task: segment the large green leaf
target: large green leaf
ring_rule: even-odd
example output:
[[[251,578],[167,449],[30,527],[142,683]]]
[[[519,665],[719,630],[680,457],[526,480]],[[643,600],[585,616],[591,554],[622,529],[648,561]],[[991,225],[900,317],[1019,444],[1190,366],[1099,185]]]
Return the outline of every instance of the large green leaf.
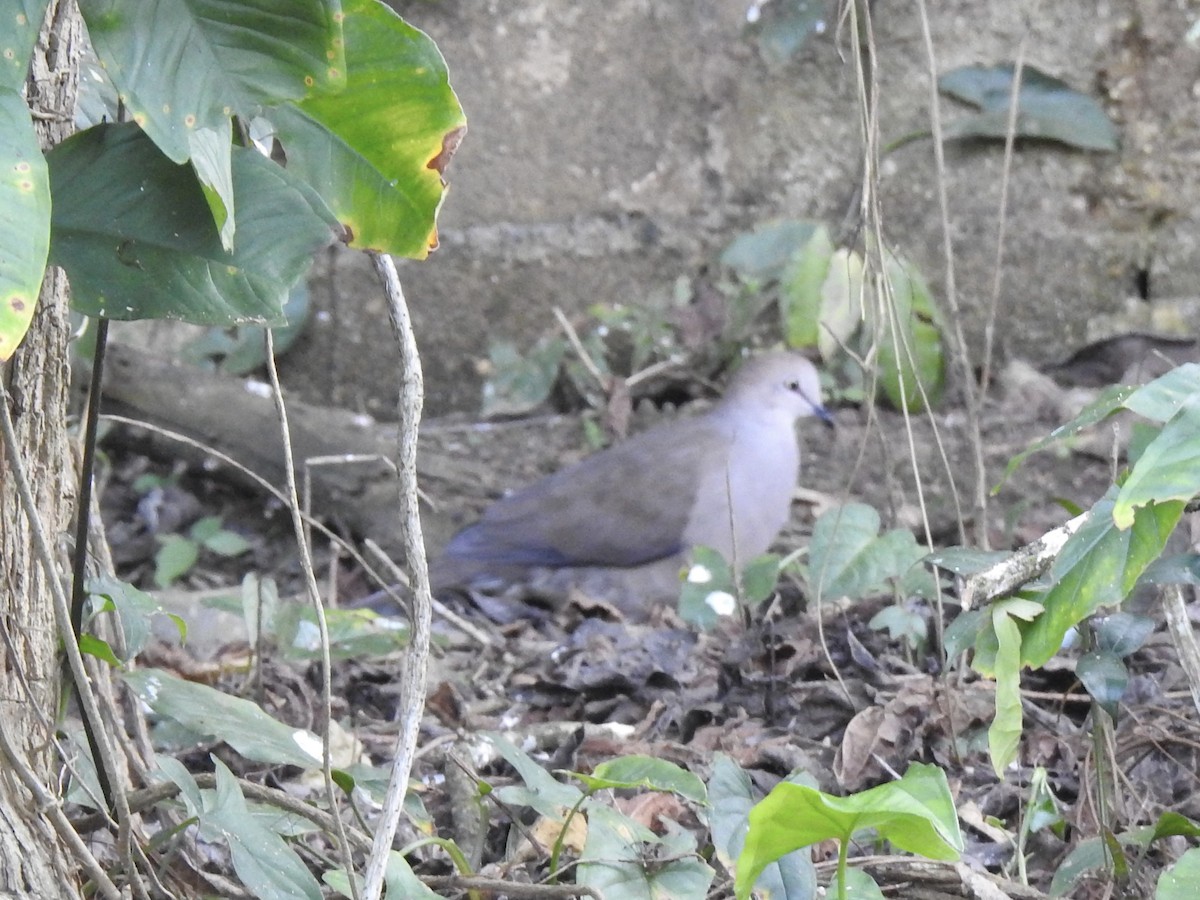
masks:
[[[892,289],[879,299],[881,304],[891,302],[881,328],[875,329],[878,336],[878,364],[881,386],[889,402],[898,409],[919,412],[926,409],[926,399],[931,407],[939,403],[944,381],[944,364],[940,324],[931,293],[915,266],[889,252],[884,252],[884,277]]]
[[[1017,136],[1055,141],[1085,150],[1113,151],[1117,149],[1117,130],[1096,100],[1078,92],[1062,81],[1028,65],[1023,68],[1018,94]],[[992,66],[966,66],[947,73],[939,78],[938,85],[941,91],[978,107],[980,113],[951,122],[946,131],[947,137],[1004,139],[1008,133],[1009,108],[1015,70],[1011,63]]]
[[[160,767],[165,775],[179,786],[190,816],[197,820],[203,837],[210,841],[223,841],[228,845],[233,866],[243,885],[259,900],[321,900],[322,894],[319,883],[277,830],[264,824],[267,818],[256,814],[246,800],[234,775],[222,761],[213,756],[216,779],[216,790],[201,790],[191,775],[176,759],[160,758]]]
[[[441,174],[465,129],[465,117],[449,83],[444,60],[433,41],[376,0],[346,0],[344,25],[347,73],[346,89],[336,96],[314,96],[270,113],[287,155],[289,168],[317,189],[344,226],[350,246],[421,259],[436,245],[436,216],[445,191]]]
[[[2,14],[4,25],[0,32],[0,88],[20,92],[25,82],[33,48],[48,5],[49,0],[8,0],[3,6]]]
[[[1022,664],[1035,668],[1044,665],[1059,649],[1067,631],[1101,607],[1118,604],[1126,598],[1145,569],[1160,555],[1184,508],[1183,501],[1170,501],[1137,508],[1131,527],[1125,530],[1117,528],[1112,515],[1119,488],[1113,486],[1093,507],[1086,522],[1063,546],[1051,570],[1052,585],[1043,598],[1045,612],[1033,620],[1022,637]]]
[[[818,588],[825,597],[846,597],[858,599],[885,588],[889,580],[900,578],[926,554],[907,529],[896,529],[879,535],[881,522],[878,512],[870,505],[853,503],[832,509],[822,514],[815,523],[809,546],[809,579],[813,588]]]
[[[51,194],[46,164],[39,147],[25,101],[16,90],[0,87],[0,362],[7,360],[19,345],[32,319],[46,263],[50,237],[50,220]]]
[[[197,735],[223,740],[247,759],[274,764],[287,764],[305,768],[320,766],[321,741],[309,731],[290,727],[273,718],[251,701],[232,696],[202,684],[185,681],[158,669],[140,669],[124,673],[122,677],[142,700],[159,715],[174,720]]]
[[[79,5],[98,55],[133,118],[172,160],[182,163],[192,155],[191,137],[198,128],[219,129],[232,113],[248,117],[260,107],[336,89],[345,81],[345,62],[341,51],[340,0],[141,0],[80,0]]]
[[[953,801],[944,772],[933,765],[913,764],[900,780],[845,797],[836,797],[806,786],[788,782],[779,783],[749,814],[749,831],[737,864],[735,889],[738,899],[747,897],[758,876],[768,864],[794,850],[830,838],[846,843],[859,831],[870,828],[901,849],[937,860],[958,860],[964,847]]]
[[[714,760],[708,788],[712,809],[709,818],[714,851],[718,860],[730,872],[735,872],[735,863],[742,850],[748,828],[748,817],[755,801],[755,792],[748,774],[728,756],[719,753]],[[810,900],[817,895],[817,877],[810,852],[799,850],[781,857],[763,869],[754,886],[760,896],[790,900]],[[788,779],[802,784],[801,778],[811,780],[811,776],[799,773]]]
[[[1133,525],[1135,510],[1149,503],[1170,500],[1188,501],[1200,491],[1200,392],[1187,399],[1158,435],[1145,449],[1122,486],[1113,509],[1114,520],[1119,529]]]
[[[606,806],[593,803],[588,805],[588,828],[585,846],[579,861],[577,884],[599,890],[605,897],[620,897],[629,900],[665,900],[669,898],[701,898],[706,896],[715,873],[699,856],[692,833],[670,822],[661,838],[622,814]],[[642,852],[642,844],[652,844],[656,852],[653,856]]]
[[[203,192],[191,168],[171,163],[134,124],[99,126],[73,136],[49,153],[51,189],[55,198],[50,258],[69,273],[74,306],[84,313],[117,319],[176,318],[199,324],[278,323],[290,287],[306,270],[313,252],[329,238],[331,221],[321,202],[301,181],[255,151],[235,148],[232,157],[233,188],[240,199],[236,209],[238,241],[233,254],[223,248]]]

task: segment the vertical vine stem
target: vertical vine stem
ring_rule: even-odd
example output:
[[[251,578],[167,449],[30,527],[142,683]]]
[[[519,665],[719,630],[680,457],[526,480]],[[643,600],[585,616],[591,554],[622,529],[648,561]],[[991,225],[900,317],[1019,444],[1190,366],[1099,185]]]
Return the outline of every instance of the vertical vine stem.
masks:
[[[411,636],[401,672],[402,705],[391,774],[380,821],[375,831],[372,851],[367,867],[363,892],[363,900],[379,900],[387,861],[399,822],[416,748],[424,709],[426,672],[431,633],[432,599],[421,524],[419,516],[416,470],[417,437],[423,402],[423,382],[418,351],[410,317],[395,263],[388,255],[371,252],[372,262],[383,284],[391,322],[399,349],[400,369],[398,458],[401,528],[413,597],[410,613]]]
[[[303,512],[297,490],[296,471],[287,414],[275,360],[273,332],[266,328],[266,364],[281,431],[287,499],[301,561],[301,569],[305,578],[306,591],[313,607],[320,638],[322,682],[322,752],[321,756],[324,787],[336,832],[339,854],[347,873],[353,873],[353,861],[344,824],[338,812],[337,795],[332,778],[330,737],[332,720],[332,677],[328,627],[316,580]],[[349,882],[353,900],[360,900],[355,879],[351,875]]]

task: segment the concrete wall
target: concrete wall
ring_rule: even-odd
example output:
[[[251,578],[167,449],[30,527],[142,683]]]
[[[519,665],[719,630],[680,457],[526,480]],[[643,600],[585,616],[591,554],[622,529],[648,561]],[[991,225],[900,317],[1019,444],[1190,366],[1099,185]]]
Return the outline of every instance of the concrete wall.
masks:
[[[700,274],[737,232],[774,217],[816,218],[838,227],[862,179],[861,108],[848,38],[835,39],[835,22],[783,68],[768,66],[744,28],[747,0],[615,0],[611,2],[415,0],[398,5],[403,15],[438,41],[471,128],[448,172],[451,189],[441,220],[442,247],[429,261],[401,267],[423,354],[430,414],[478,408],[479,362],[490,339],[503,337],[527,345],[553,326],[551,309],[581,310],[594,303],[663,303],[678,278]],[[1180,3],[1067,0],[1039,4],[1028,31],[1021,16],[1026,4],[941,0],[928,5],[938,70],[1014,59],[1024,38],[1027,61],[1101,100],[1122,131],[1120,154],[1086,154],[1050,145],[1021,145],[1012,172],[998,332],[1000,346],[1038,362],[1057,358],[1086,339],[1089,319],[1123,309],[1141,270],[1148,274],[1151,299],[1194,293],[1200,258],[1195,231],[1200,165],[1200,50],[1184,38],[1193,18]],[[311,284],[322,316],[287,362],[285,376],[314,400],[387,414],[396,384],[380,292],[365,261],[335,250],[315,268]],[[993,287],[1002,157],[1000,144],[948,145],[946,167],[957,284],[968,334],[976,347]],[[932,144],[913,142],[882,160],[879,177],[885,237],[918,262],[941,298],[947,285]],[[921,21],[915,4],[877,3],[873,12],[882,141],[929,127],[929,72]],[[946,118],[966,111],[943,99]]]

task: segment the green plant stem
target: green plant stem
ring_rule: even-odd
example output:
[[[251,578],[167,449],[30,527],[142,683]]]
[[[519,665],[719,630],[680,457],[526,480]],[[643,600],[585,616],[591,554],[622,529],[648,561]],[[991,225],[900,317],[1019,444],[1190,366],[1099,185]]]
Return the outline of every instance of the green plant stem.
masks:
[[[415,841],[398,851],[403,856],[413,852],[423,846],[437,846],[446,851],[454,865],[461,875],[468,878],[472,878],[476,875],[461,849],[453,840],[434,836]],[[468,889],[467,893],[471,900],[482,900],[482,895],[478,889]]]
[[[559,873],[558,862],[570,823],[583,804],[591,796],[591,792],[584,792],[568,812],[564,819],[563,825],[559,832],[551,850],[549,879],[549,883],[556,885]]]
[[[837,887],[839,900],[847,900],[848,894],[848,889],[846,881],[849,839],[839,840],[839,850],[837,868],[837,879],[838,883]]]

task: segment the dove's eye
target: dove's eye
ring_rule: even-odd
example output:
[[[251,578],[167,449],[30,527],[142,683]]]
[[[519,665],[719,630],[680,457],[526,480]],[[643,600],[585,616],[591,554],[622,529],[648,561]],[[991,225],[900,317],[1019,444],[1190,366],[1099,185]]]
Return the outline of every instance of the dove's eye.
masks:
[[[786,390],[799,392],[800,388],[799,380],[790,380],[785,383]]]

